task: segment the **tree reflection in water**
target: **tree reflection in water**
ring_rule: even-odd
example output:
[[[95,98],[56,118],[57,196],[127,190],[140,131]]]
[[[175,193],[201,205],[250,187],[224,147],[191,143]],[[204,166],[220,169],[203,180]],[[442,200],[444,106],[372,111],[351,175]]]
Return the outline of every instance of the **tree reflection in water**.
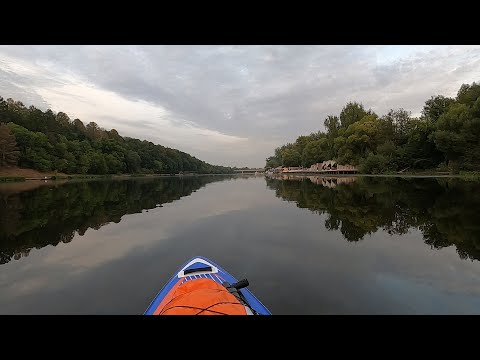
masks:
[[[480,183],[467,181],[457,178],[407,178],[385,177],[329,177],[313,176],[303,177],[288,175],[280,175],[266,180],[269,188],[275,191],[277,198],[295,202],[299,208],[306,208],[318,214],[326,214],[325,227],[330,230],[339,230],[347,241],[360,241],[367,235],[375,232],[380,229],[392,234],[405,234],[412,229],[421,230],[425,243],[436,249],[454,245],[459,256],[463,259],[480,260],[480,224],[478,212],[480,208]]]
[[[97,230],[110,222],[119,223],[124,215],[143,212],[142,210],[155,208],[189,195],[209,183],[230,179],[230,176],[210,176],[202,176],[177,178],[173,177],[128,180],[65,182],[29,182],[14,184],[0,184],[0,264],[8,263],[12,259],[18,259],[29,254],[31,249],[71,242],[76,234],[83,235],[89,228]]]

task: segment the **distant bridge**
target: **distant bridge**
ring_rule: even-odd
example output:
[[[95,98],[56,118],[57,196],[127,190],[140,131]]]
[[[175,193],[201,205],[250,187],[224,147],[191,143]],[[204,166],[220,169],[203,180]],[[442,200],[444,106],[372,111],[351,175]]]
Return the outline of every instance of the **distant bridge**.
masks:
[[[237,173],[247,174],[258,173],[262,173],[264,172],[264,168],[249,168],[247,169],[239,169],[233,170]]]

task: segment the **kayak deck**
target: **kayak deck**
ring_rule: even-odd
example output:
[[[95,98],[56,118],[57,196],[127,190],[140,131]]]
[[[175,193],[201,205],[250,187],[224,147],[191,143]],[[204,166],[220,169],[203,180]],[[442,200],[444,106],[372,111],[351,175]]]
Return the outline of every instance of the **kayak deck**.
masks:
[[[171,278],[157,295],[146,310],[144,315],[210,315],[271,315],[270,311],[246,288],[248,281],[244,280],[239,282],[230,274],[222,268],[207,258],[197,256],[186,262]]]

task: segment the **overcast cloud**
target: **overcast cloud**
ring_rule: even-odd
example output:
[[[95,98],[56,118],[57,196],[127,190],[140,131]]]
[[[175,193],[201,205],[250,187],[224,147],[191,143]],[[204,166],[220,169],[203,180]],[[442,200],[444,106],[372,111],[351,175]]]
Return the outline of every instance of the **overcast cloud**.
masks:
[[[425,101],[433,95],[454,96],[461,84],[480,80],[480,46],[199,46],[112,46],[106,45],[84,46],[20,46],[0,46],[0,96],[22,101],[26,106],[34,105],[43,110],[64,111],[71,119],[78,118],[85,123],[93,121],[105,129],[116,128],[121,135],[140,138],[184,151],[213,164],[233,166],[264,166],[266,157],[272,155],[275,147],[295,140],[298,136],[323,129],[323,121],[327,115],[339,113],[346,102],[356,100],[381,115],[391,108],[404,108],[419,115]]]

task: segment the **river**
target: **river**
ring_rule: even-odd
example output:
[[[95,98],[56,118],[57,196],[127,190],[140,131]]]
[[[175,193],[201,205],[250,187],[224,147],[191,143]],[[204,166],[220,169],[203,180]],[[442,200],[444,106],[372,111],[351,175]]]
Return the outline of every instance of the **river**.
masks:
[[[238,278],[248,278],[249,288],[274,314],[480,314],[480,183],[448,178],[341,177],[337,178],[287,176],[281,178],[266,178],[262,176],[186,176],[178,177],[66,182],[53,181],[0,184],[0,314],[142,314],[161,287],[186,260],[197,255],[208,257]]]

